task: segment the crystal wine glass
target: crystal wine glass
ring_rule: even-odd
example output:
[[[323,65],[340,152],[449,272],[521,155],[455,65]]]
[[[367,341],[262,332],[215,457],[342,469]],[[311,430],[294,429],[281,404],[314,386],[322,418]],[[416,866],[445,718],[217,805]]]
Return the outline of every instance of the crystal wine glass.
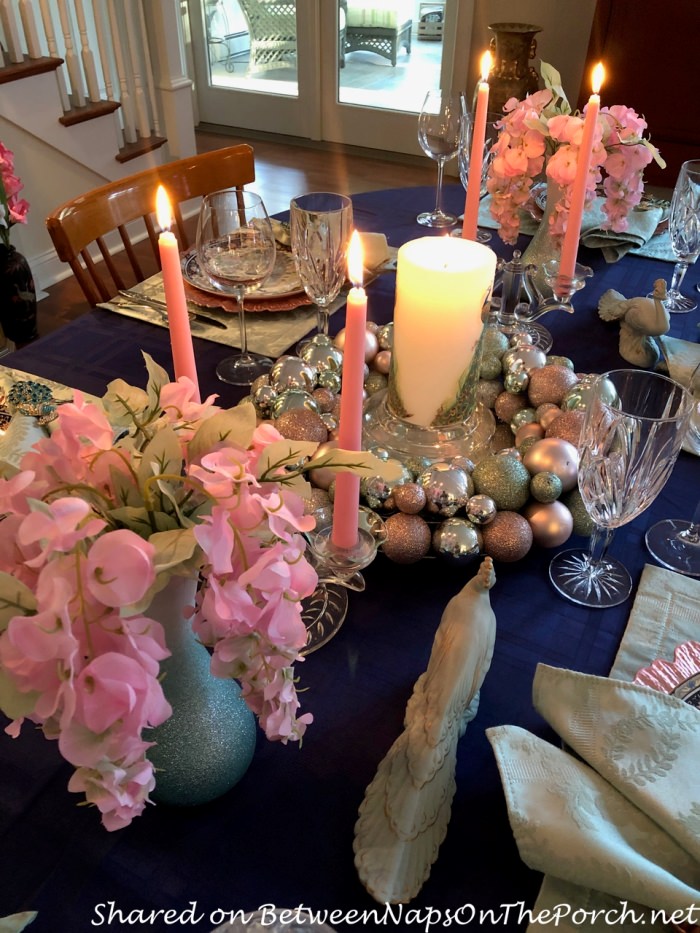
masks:
[[[680,287],[689,265],[696,261],[700,252],[700,160],[685,161],[681,167],[672,198],[669,220],[669,231],[672,249],[678,260],[675,265],[670,288],[667,294],[665,306],[670,313],[686,313],[697,308],[697,302],[681,294]]]
[[[337,296],[346,279],[347,251],[353,224],[352,202],[348,196],[329,192],[314,192],[292,199],[290,206],[290,224],[291,246],[297,272],[307,295],[316,304],[318,319],[318,335],[327,338],[329,325],[330,306]]]
[[[198,260],[201,270],[207,275],[215,289],[235,297],[238,303],[240,327],[240,353],[226,357],[217,365],[216,373],[219,379],[232,385],[249,385],[256,378],[269,370],[273,361],[268,357],[248,351],[245,321],[244,296],[259,287],[270,275],[275,265],[276,245],[270,220],[261,197],[256,193],[231,188],[213,192],[203,198],[200,209],[196,243]]]
[[[471,153],[473,125],[473,115],[466,112],[463,116],[458,154],[459,174],[462,185],[466,192],[468,184]],[[496,125],[502,118],[503,114],[493,113],[487,113],[480,190],[480,199],[484,198],[488,192],[486,187],[488,172],[493,156],[493,146],[498,137],[499,130]],[[487,243],[491,240],[492,234],[484,230],[477,230],[477,242]],[[454,235],[461,235],[461,231],[456,231]]]
[[[559,553],[550,564],[550,578],[558,592],[575,603],[593,608],[607,608],[623,602],[631,592],[632,580],[624,565],[606,554],[615,529],[633,520],[649,506],[667,481],[679,452],[692,410],[692,397],[681,385],[666,377],[648,370],[614,370],[598,377],[592,385],[579,444],[578,486],[585,506],[595,524],[588,550],[569,550]]]
[[[658,522],[648,529],[645,539],[648,550],[659,563],[668,568],[690,576],[700,576],[700,498],[691,520],[668,519]],[[692,374],[688,387],[694,399],[693,413],[686,438],[686,446],[691,448],[694,452],[700,454],[700,364]]]
[[[457,216],[442,210],[442,190],[444,165],[458,154],[462,119],[466,112],[464,93],[452,93],[441,90],[432,90],[427,93],[418,121],[418,139],[421,147],[427,155],[436,160],[438,167],[438,173],[435,208],[431,211],[418,214],[417,221],[422,225],[435,228],[452,227],[457,221]]]

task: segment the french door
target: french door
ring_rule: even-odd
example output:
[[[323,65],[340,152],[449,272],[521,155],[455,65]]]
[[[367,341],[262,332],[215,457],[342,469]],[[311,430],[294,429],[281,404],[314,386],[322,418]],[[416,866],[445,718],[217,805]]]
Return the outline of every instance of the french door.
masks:
[[[437,0],[432,3],[404,0],[400,3],[315,0],[188,0],[199,119],[206,123],[405,153],[419,153],[415,123],[427,90],[433,87],[465,88],[474,0]],[[374,41],[378,26],[394,39]]]

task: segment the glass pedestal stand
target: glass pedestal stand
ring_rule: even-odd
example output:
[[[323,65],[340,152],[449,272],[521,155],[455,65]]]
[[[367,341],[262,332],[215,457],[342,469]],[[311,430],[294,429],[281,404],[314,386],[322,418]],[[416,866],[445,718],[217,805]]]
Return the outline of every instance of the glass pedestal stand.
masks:
[[[438,427],[422,427],[395,416],[387,404],[387,390],[372,394],[365,407],[363,434],[363,447],[368,450],[384,449],[392,457],[407,465],[417,460],[423,462],[425,466],[455,457],[465,457],[474,461],[481,459],[488,449],[495,430],[495,420],[491,411],[480,404],[476,406],[473,414],[467,421]]]
[[[306,535],[311,561],[318,574],[318,584],[313,594],[302,601],[302,618],[307,630],[307,643],[300,653],[305,656],[326,644],[338,632],[346,617],[348,606],[348,590],[362,592],[366,586],[361,571],[374,560],[378,548],[386,538],[385,524],[377,514],[364,507],[360,507],[358,519],[358,539],[354,548],[340,548],[332,542],[332,508],[319,509],[314,513],[316,528]]]

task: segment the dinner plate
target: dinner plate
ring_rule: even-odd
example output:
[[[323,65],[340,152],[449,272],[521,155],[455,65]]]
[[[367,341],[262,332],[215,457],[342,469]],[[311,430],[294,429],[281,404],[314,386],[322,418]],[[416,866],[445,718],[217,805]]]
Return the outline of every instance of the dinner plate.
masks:
[[[292,253],[279,249],[276,254],[275,265],[272,273],[264,284],[250,293],[248,299],[254,302],[266,299],[290,297],[304,292],[303,287],[296,270]],[[182,260],[183,277],[193,286],[201,291],[221,298],[223,294],[233,299],[235,297],[213,286],[210,279],[201,271],[197,258],[196,251],[192,250],[185,254]]]
[[[673,661],[658,659],[639,671],[634,678],[634,683],[645,685],[674,696],[700,709],[700,642],[689,641],[680,645],[675,649]]]

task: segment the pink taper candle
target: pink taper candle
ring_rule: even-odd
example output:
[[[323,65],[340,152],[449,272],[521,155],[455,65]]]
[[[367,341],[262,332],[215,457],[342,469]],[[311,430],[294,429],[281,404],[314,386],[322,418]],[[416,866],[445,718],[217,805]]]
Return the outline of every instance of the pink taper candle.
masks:
[[[158,241],[167,311],[175,378],[186,375],[194,384],[198,401],[200,398],[198,380],[178,246],[176,238],[170,230],[172,219],[171,205],[164,187],[159,185],[156,197],[156,211],[158,223],[162,230]]]
[[[599,91],[604,77],[604,70],[602,64],[598,63],[593,70],[592,83],[593,92],[590,97],[586,109],[585,117],[575,179],[573,184],[570,202],[570,209],[567,221],[567,227],[563,244],[559,269],[560,275],[570,277],[574,275],[585,202],[586,191],[592,151],[600,105]]]
[[[492,66],[492,58],[491,53],[486,51],[481,59],[481,79],[478,85],[469,162],[468,182],[467,186],[462,231],[462,237],[471,240],[476,240],[479,205],[481,196],[481,180],[483,164],[485,136],[489,96],[489,85],[487,79]]]
[[[348,252],[348,273],[353,286],[348,295],[346,307],[346,316],[339,429],[337,441],[339,448],[352,451],[362,450],[363,399],[366,335],[367,298],[362,282],[363,256],[358,232],[353,231]],[[360,477],[348,472],[339,472],[336,477],[333,511],[332,543],[339,548],[352,548],[357,544],[360,490]]]

